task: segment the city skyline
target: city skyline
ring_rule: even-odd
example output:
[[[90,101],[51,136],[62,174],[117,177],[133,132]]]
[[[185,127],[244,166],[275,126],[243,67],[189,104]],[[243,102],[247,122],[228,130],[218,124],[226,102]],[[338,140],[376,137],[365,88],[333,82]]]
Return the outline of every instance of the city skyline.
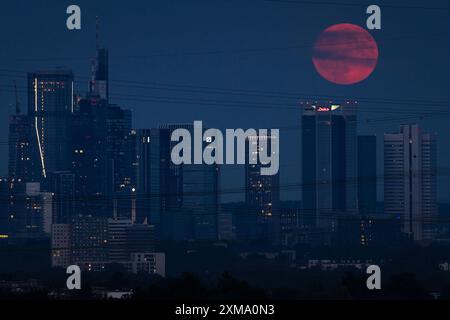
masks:
[[[287,170],[300,162],[298,124],[299,112],[297,107],[299,99],[309,95],[311,99],[338,95],[346,98],[367,97],[360,100],[361,112],[359,117],[361,134],[375,134],[379,137],[406,122],[419,122],[428,131],[439,133],[443,142],[448,135],[447,128],[435,116],[442,111],[438,104],[420,100],[445,100],[442,74],[445,69],[432,66],[425,70],[420,62],[429,54],[420,46],[418,52],[405,58],[401,54],[410,46],[428,43],[426,37],[392,23],[394,18],[401,21],[417,10],[408,8],[404,14],[397,8],[384,8],[388,13],[384,19],[391,29],[372,32],[380,47],[379,66],[372,76],[363,83],[348,88],[329,85],[316,75],[310,60],[309,45],[321,31],[331,24],[344,20],[363,26],[366,17],[363,6],[344,8],[336,4],[334,12],[324,13],[319,5],[300,6],[284,4],[239,4],[243,14],[229,12],[231,7],[219,3],[205,6],[201,3],[164,5],[157,3],[140,13],[135,10],[119,12],[114,6],[107,14],[102,14],[100,4],[79,3],[86,8],[81,32],[72,33],[56,28],[58,21],[46,21],[40,24],[54,33],[58,49],[47,53],[45,49],[53,46],[50,41],[46,46],[33,47],[33,57],[29,58],[22,52],[11,53],[15,46],[7,47],[2,62],[6,70],[17,72],[18,87],[21,104],[25,106],[24,85],[19,75],[24,72],[62,65],[73,68],[78,93],[83,93],[91,77],[91,61],[94,56],[96,15],[100,15],[100,44],[109,49],[110,67],[109,77],[114,87],[110,94],[110,101],[134,110],[134,128],[158,127],[162,123],[189,123],[197,119],[203,120],[208,127],[227,128],[230,122],[236,127],[284,127],[281,149],[285,151],[293,145],[299,146],[281,158],[281,185],[301,184],[301,174],[294,172],[288,175]],[[216,13],[216,5],[239,21],[245,11],[253,9],[270,17],[273,22],[279,21],[279,17],[269,15],[275,8],[283,13],[284,21],[276,30],[268,31],[257,17],[251,19],[261,29],[249,28],[239,36],[233,26],[228,30],[221,29],[218,22],[211,25],[215,33],[206,35],[208,44],[197,46],[202,24],[211,20],[203,16],[196,22],[186,18],[168,28],[147,29],[146,25],[160,24],[166,26],[171,20],[163,21],[153,15],[159,10],[165,13],[174,11],[174,20],[181,10],[193,10],[198,4],[204,12]],[[225,167],[223,173],[222,185],[227,188],[244,188],[243,182],[236,178],[242,174],[243,168]],[[114,18],[130,19],[130,13],[138,16],[147,12],[152,18],[138,30],[133,24],[118,26],[113,22]],[[8,88],[5,94],[9,104],[15,105],[11,79],[17,74],[4,72],[9,76],[1,82]],[[402,74],[407,74],[411,63],[417,65],[416,71],[425,77],[412,77],[406,84],[398,81]],[[180,23],[193,22],[185,37],[192,42],[176,41]],[[445,148],[438,148],[438,164],[445,169],[450,158]],[[283,191],[282,200],[300,200],[298,190]],[[248,107],[238,109],[244,116],[239,119],[230,118],[227,111],[236,109],[235,104]],[[378,142],[378,173],[382,174],[382,144]],[[213,39],[216,33],[230,40],[230,48]],[[440,191],[448,188],[448,180],[445,175],[438,178]],[[224,200],[233,201],[243,200],[244,194],[226,196]],[[450,195],[443,191],[439,196],[440,201],[450,202]],[[204,87],[221,88],[222,94],[212,94]],[[309,23],[309,13],[326,18]],[[300,14],[306,16],[299,26],[291,29],[299,21],[293,17]],[[392,46],[393,38],[400,38],[404,47]],[[77,44],[70,52],[64,45],[67,40]],[[29,37],[27,30],[18,27],[16,31],[24,37]],[[423,34],[433,33],[433,25],[423,27]],[[426,86],[426,81],[433,74],[435,86]],[[261,36],[264,32],[269,35],[270,42],[263,41]],[[115,39],[116,34],[127,46],[120,46]],[[248,44],[244,47],[238,43],[244,36]],[[2,173],[6,174],[6,161],[2,159]],[[422,15],[444,14],[426,10]],[[124,38],[129,29],[135,37]],[[137,7],[146,8],[143,2],[136,1]],[[32,21],[38,17],[23,13]],[[381,201],[382,188],[379,184],[378,196]],[[381,89],[384,95],[380,98],[375,93]],[[408,100],[416,100],[408,110]],[[146,31],[152,40],[144,41]],[[58,10],[58,4],[48,10]],[[445,46],[437,54],[444,54]],[[18,8],[11,4],[13,13]],[[211,84],[207,79],[216,79]],[[276,61],[270,65],[266,61]],[[264,77],[265,72],[272,77]],[[431,115],[429,119],[422,114]]]
[[[234,312],[257,316],[272,308],[274,319],[284,313],[284,301],[319,300],[450,299],[450,125],[450,92],[448,86],[450,43],[446,40],[450,10],[446,0],[400,0],[369,5],[363,1],[243,0],[104,1],[80,0],[71,5],[55,0],[38,1],[18,0],[2,4],[0,63],[0,117],[4,122],[0,129],[0,264],[0,300],[127,300],[158,301],[158,308],[145,306],[152,316],[162,308],[178,317],[196,312],[212,318],[228,305]]]
[[[132,224],[152,223],[158,240],[218,239],[219,235],[220,194],[225,191],[219,189],[219,166],[203,164],[174,164],[171,153],[176,141],[170,138],[179,129],[195,134],[196,125],[164,124],[152,129],[132,129],[132,112],[108,102],[109,82],[104,74],[109,74],[107,50],[97,46],[89,88],[84,97],[74,93],[73,74],[69,69],[57,69],[28,73],[28,114],[23,117],[17,104],[15,114],[10,116],[9,157],[9,191],[3,190],[21,206],[20,195],[26,196],[26,202],[33,196],[51,197],[52,205],[50,209],[43,209],[44,203],[30,205],[40,212],[28,211],[10,214],[11,228],[6,234],[28,238],[26,228],[34,229],[33,237],[48,234],[53,225],[72,224],[82,217],[129,219]],[[302,159],[303,180],[299,188],[303,191],[302,226],[318,228],[332,233],[339,233],[342,217],[376,213],[358,205],[364,202],[363,193],[372,193],[369,198],[376,199],[376,187],[361,189],[358,183],[362,182],[360,158],[366,156],[358,151],[359,141],[357,125],[358,102],[345,101],[341,104],[302,103]],[[397,138],[406,144],[423,138],[416,124],[400,128],[416,127],[414,138],[385,133],[384,138],[385,194],[385,211],[403,221],[401,231],[417,241],[432,241],[437,233],[434,226],[437,217],[436,158],[436,141],[434,135],[424,135],[423,141],[413,147],[413,157],[425,162],[402,167],[404,154],[399,152],[391,167],[389,143],[394,147]],[[245,206],[258,218],[244,222],[244,231],[260,225],[261,231],[252,231],[253,236],[273,239],[278,244],[281,211],[279,205],[281,191],[278,174],[266,177],[262,175],[261,164],[256,161],[263,150],[260,143],[280,138],[280,136],[248,136],[246,143],[245,188]],[[395,210],[399,198],[390,198],[397,192],[395,179],[403,179],[407,170],[414,172],[429,172],[410,186],[412,196],[400,202],[410,213]],[[374,176],[366,175],[363,179],[378,180],[375,167]],[[98,65],[104,65],[102,74],[96,69]],[[35,217],[42,212],[42,223]],[[26,188],[17,193],[15,186]],[[26,131],[20,121],[31,128]],[[23,210],[10,207],[11,212]],[[279,155],[269,148],[266,152]],[[76,242],[77,237],[72,234],[71,239]],[[24,154],[31,156],[24,161]],[[25,145],[29,150],[23,151]]]

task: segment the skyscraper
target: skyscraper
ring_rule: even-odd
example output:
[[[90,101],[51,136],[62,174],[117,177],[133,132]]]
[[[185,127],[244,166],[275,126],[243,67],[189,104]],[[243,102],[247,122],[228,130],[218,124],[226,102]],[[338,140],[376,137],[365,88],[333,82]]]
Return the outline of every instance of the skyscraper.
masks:
[[[302,127],[302,174],[303,178],[302,191],[304,221],[306,225],[319,227],[329,231],[336,231],[336,219],[339,214],[356,214],[357,204],[357,138],[356,134],[357,126],[356,105],[351,103],[319,105],[319,104],[303,104]]]
[[[134,143],[135,160],[133,164],[136,178],[136,223],[142,223],[146,222],[155,226],[155,238],[160,238],[160,216],[162,207],[166,208],[167,202],[162,202],[161,191],[160,186],[162,177],[161,170],[166,164],[162,157],[168,156],[168,153],[163,153],[161,149],[161,145],[168,145],[168,140],[161,141],[162,137],[168,138],[165,134],[161,135],[162,130],[155,128],[150,129],[139,129],[133,130],[135,134]]]
[[[135,186],[136,174],[134,165],[134,158],[133,133],[131,129],[131,112],[116,105],[108,104],[105,100],[94,97],[79,100],[76,110],[71,116],[70,137],[69,142],[71,171],[75,174],[75,184],[76,210],[78,214],[98,216],[102,215],[112,217],[115,202],[121,202],[132,193]],[[132,211],[124,208],[130,215]],[[116,215],[123,215],[118,211]]]
[[[194,128],[192,124],[171,124],[167,125],[162,125],[159,130],[159,154],[160,160],[159,164],[160,178],[160,216],[162,227],[164,237],[174,239],[194,239],[198,240],[203,239],[212,240],[217,238],[217,227],[219,170],[217,165],[195,164],[185,165],[187,164],[175,165],[171,160],[171,151],[177,142],[171,141],[171,135],[174,130],[179,129],[186,129],[193,135]]]
[[[191,212],[192,217],[193,235],[193,239],[198,240],[213,240],[217,239],[218,200],[219,170],[218,165],[212,165],[202,164],[200,165],[185,165],[183,169],[183,207]]]
[[[125,187],[134,185],[135,173],[132,165],[133,161],[131,132],[132,120],[131,110],[127,110],[115,105],[108,105],[106,119],[106,152],[108,179],[107,183],[109,188],[108,192],[113,193],[120,190]]]
[[[48,177],[48,189],[53,195],[53,203],[52,208],[53,212],[52,217],[52,223],[65,224],[70,222],[74,214],[75,206],[75,177],[73,173],[69,171],[59,171],[50,173]]]
[[[135,162],[136,180],[137,214],[136,222],[141,223],[150,218],[151,203],[153,194],[151,194],[152,164],[151,158],[152,156],[152,143],[155,143],[151,133],[152,129],[138,129],[134,131],[136,136],[134,140],[135,146]],[[157,185],[159,185],[159,171],[157,172],[158,178]],[[158,156],[158,162],[159,160],[159,154]]]
[[[65,170],[69,168],[68,153],[68,117],[73,111],[73,75],[70,70],[58,69],[53,70],[41,71],[28,74],[28,116],[31,123],[32,131],[32,160],[39,169],[39,175],[37,180],[47,177],[48,172]]]
[[[92,64],[92,72],[90,84],[90,92],[91,96],[94,96],[106,101],[109,102],[109,57],[108,50],[101,47],[100,42],[100,30],[99,19],[97,16],[96,21],[96,57]]]
[[[436,174],[437,166],[436,139],[433,134],[424,133],[417,124],[401,125],[399,133],[384,134],[384,195],[385,213],[394,214],[401,222],[402,232],[407,234],[412,239],[416,241],[427,241],[432,240],[435,234],[435,220],[437,216],[437,189]]]
[[[71,171],[74,173],[75,179],[74,187],[75,207],[76,214],[99,216],[111,216],[111,204],[107,196],[109,188],[107,184],[109,171],[107,167],[106,148],[106,139],[107,105],[106,101],[96,99],[91,97],[87,99],[82,99],[78,102],[76,110],[71,117],[70,134],[70,149]]]
[[[252,234],[247,234],[251,238],[255,237],[268,242],[275,243],[279,243],[279,234],[280,210],[279,206],[280,202],[279,173],[272,175],[261,175],[261,167],[265,167],[259,161],[260,157],[260,153],[272,154],[270,139],[279,139],[279,137],[269,134],[265,135],[249,136],[247,140],[246,152],[245,179],[245,197],[246,205],[249,210],[249,214],[245,217],[239,219],[246,218],[251,223],[246,223],[248,231],[253,230]],[[268,150],[264,150],[260,142],[265,139]]]
[[[377,167],[376,136],[358,136],[358,205],[359,213],[363,215],[367,214],[371,215],[376,213],[377,189]]]
[[[31,133],[29,120],[26,115],[18,114],[10,116],[9,125],[9,137],[8,144],[9,150],[8,173],[8,177],[28,181],[33,181],[33,171],[34,173],[32,158],[31,160],[30,139],[30,133]]]

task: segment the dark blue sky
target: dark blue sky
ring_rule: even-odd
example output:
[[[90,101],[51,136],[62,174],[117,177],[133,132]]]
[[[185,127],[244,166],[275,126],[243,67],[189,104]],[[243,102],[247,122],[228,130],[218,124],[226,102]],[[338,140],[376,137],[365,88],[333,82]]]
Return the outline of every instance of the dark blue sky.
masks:
[[[396,131],[400,123],[419,122],[426,130],[438,133],[438,167],[446,169],[450,166],[450,128],[448,115],[437,116],[436,112],[450,110],[450,93],[448,89],[450,69],[450,6],[447,1],[400,1],[376,2],[382,9],[382,30],[371,32],[379,44],[380,58],[376,70],[365,82],[352,86],[339,86],[325,81],[316,72],[311,62],[311,46],[318,34],[332,24],[347,22],[365,26],[367,3],[350,0],[333,4],[280,2],[259,0],[85,1],[42,1],[17,0],[2,2],[0,17],[0,60],[1,142],[0,174],[7,171],[6,147],[8,115],[14,102],[12,79],[17,79],[23,110],[26,106],[24,74],[14,72],[66,65],[75,71],[77,92],[85,92],[95,46],[95,15],[101,16],[101,43],[110,49],[110,76],[113,81],[111,88],[112,102],[134,110],[134,127],[152,127],[161,123],[203,121],[208,127],[229,128],[249,127],[260,128],[290,127],[281,131],[281,183],[285,185],[300,184],[300,112],[293,107],[298,100],[283,96],[249,95],[249,91],[297,93],[300,98],[305,94],[323,96],[368,97],[372,103],[361,103],[360,132],[366,134],[378,134],[381,153],[382,134],[387,131]],[[65,26],[66,6],[77,3],[82,9],[82,31],[68,31]],[[243,187],[243,170],[235,166],[222,169],[223,188]],[[241,90],[239,95],[205,93],[205,89],[179,87],[174,85],[202,86]],[[440,179],[440,200],[450,201],[450,181],[444,169]],[[299,199],[300,188],[293,188],[283,194],[283,199]],[[408,118],[422,112],[432,115],[421,121]],[[169,84],[169,90],[154,89],[157,83]],[[162,103],[160,99],[177,99],[177,103]],[[390,100],[373,104],[373,99]],[[205,98],[205,104],[194,103]],[[429,100],[449,102],[434,103]],[[241,104],[251,105],[242,109]]]

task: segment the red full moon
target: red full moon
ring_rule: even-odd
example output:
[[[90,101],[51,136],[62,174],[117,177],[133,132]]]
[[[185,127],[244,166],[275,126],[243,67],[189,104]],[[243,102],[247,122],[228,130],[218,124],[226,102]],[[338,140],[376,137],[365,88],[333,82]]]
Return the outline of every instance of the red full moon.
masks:
[[[353,24],[344,23],[334,25],[328,28],[321,33],[314,44],[312,58],[315,68],[322,77],[331,82],[342,85],[348,85],[357,83],[367,78],[374,70],[377,64],[378,58],[378,47],[376,42],[369,32],[361,27]]]

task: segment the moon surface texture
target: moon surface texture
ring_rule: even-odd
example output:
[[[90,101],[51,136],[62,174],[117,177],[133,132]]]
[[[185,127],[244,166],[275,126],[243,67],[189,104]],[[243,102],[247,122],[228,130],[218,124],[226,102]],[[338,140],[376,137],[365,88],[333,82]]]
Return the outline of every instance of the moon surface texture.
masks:
[[[345,23],[331,26],[322,32],[317,39],[313,47],[312,57],[313,63],[318,73],[327,80],[333,83],[341,85],[351,85],[365,80],[374,70],[377,64],[379,53],[377,43],[369,32],[361,27],[353,24]]]

